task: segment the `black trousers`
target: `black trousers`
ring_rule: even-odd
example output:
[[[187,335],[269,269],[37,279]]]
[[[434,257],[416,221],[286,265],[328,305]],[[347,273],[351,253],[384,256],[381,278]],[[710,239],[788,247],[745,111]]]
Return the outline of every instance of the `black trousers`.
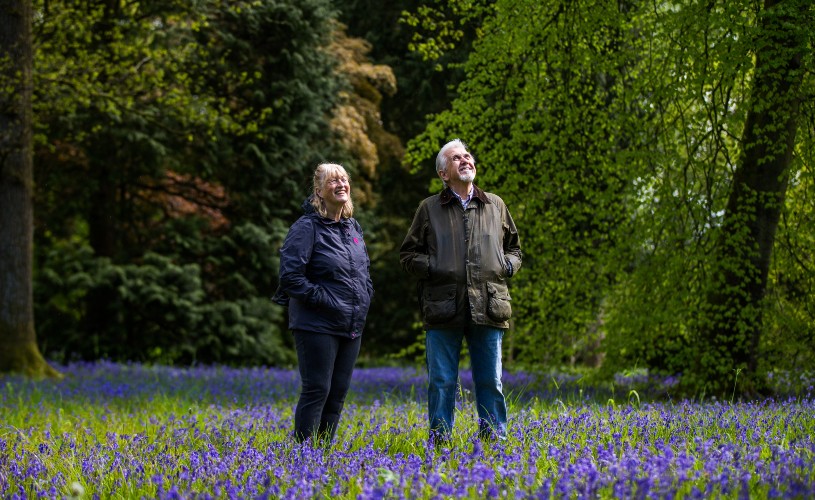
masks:
[[[322,439],[333,440],[347,393],[349,389],[354,366],[360,350],[361,336],[354,339],[339,336],[298,330],[293,330],[302,385],[299,399],[295,412],[294,434],[296,439],[301,442],[316,434]]]

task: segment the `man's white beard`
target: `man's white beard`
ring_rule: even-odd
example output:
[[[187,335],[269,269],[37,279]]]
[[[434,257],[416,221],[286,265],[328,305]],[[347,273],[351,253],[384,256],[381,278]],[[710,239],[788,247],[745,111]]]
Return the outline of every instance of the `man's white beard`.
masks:
[[[472,171],[470,171],[460,176],[460,180],[469,183],[474,181],[476,173]]]

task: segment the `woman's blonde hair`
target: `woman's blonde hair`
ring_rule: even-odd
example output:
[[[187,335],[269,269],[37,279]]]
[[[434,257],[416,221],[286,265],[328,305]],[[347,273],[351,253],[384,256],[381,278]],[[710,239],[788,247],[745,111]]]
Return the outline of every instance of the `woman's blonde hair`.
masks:
[[[344,177],[347,179],[350,186],[350,177],[344,167],[338,164],[324,163],[317,166],[313,178],[313,188],[311,199],[311,203],[317,213],[324,217],[327,217],[327,209],[323,198],[317,195],[317,190],[325,188],[328,181]],[[341,217],[346,218],[352,217],[353,213],[353,202],[349,193],[349,199],[344,205],[341,212]]]

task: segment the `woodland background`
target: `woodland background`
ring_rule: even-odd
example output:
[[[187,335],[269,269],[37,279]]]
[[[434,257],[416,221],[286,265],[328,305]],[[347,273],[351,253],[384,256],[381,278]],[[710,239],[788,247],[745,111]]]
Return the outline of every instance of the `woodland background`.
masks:
[[[269,300],[277,284],[278,250],[307,193],[313,168],[321,161],[341,162],[351,172],[358,217],[366,233],[376,294],[363,341],[361,365],[421,362],[421,334],[413,282],[399,268],[398,249],[419,200],[440,189],[432,163],[440,145],[456,136],[467,142],[478,163],[478,186],[503,196],[521,232],[525,266],[512,282],[514,321],[504,343],[507,368],[580,370],[602,378],[627,370],[679,376],[686,394],[762,393],[768,372],[807,370],[815,361],[815,121],[813,65],[814,8],[808,0],[610,1],[532,0],[266,0],[260,1],[174,0],[4,0],[0,2],[0,161],[0,369],[36,373],[36,350],[53,363],[102,359],[179,365],[202,364],[292,366],[296,360],[283,309]]]

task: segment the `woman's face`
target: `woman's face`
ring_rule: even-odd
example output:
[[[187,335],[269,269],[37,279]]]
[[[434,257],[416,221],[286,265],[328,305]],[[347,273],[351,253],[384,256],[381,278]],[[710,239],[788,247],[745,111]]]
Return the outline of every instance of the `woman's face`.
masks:
[[[350,198],[351,188],[350,183],[347,177],[342,175],[336,175],[327,178],[322,188],[318,190],[317,194],[322,197],[328,207],[336,209],[342,207]]]

